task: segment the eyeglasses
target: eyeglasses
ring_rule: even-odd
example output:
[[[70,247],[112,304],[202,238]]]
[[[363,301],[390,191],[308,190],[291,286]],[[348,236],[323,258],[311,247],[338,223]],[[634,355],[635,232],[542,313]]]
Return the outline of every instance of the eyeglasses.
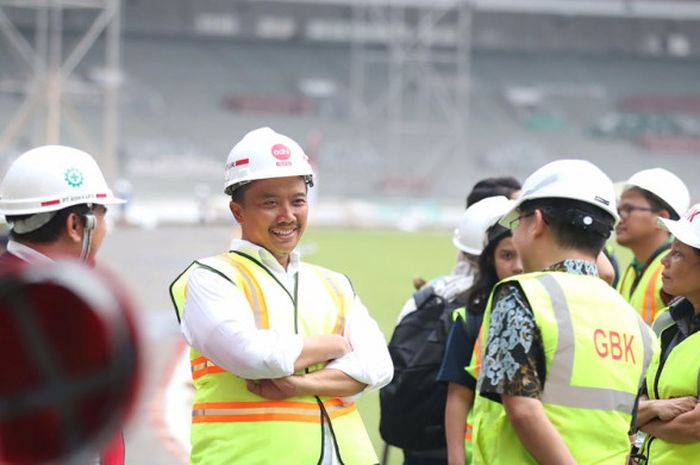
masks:
[[[624,205],[617,208],[618,213],[621,218],[626,218],[635,211],[646,211],[651,212],[658,211],[653,208],[648,207],[644,207],[633,205]]]
[[[536,210],[535,210],[525,214],[520,213],[518,217],[514,219],[509,222],[509,228],[511,231],[515,230],[518,226],[521,219],[529,217],[533,215],[534,215]]]

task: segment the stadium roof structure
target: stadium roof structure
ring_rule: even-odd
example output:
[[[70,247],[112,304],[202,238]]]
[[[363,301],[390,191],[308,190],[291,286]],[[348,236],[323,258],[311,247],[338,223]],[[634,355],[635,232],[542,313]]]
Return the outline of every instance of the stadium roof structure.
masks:
[[[267,1],[282,3],[344,5],[351,6],[404,7],[415,8],[430,7],[449,8],[464,2],[477,11],[492,12],[503,12],[533,14],[551,14],[612,17],[630,17],[687,20],[695,20],[700,19],[700,2],[691,0],[533,0],[269,0]]]

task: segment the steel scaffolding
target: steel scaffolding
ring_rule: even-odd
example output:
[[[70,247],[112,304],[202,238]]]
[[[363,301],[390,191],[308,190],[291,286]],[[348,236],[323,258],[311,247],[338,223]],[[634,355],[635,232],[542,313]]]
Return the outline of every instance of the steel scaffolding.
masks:
[[[121,0],[0,0],[0,30],[10,49],[22,64],[10,77],[0,82],[0,91],[21,95],[23,100],[0,133],[0,153],[18,144],[20,137],[27,136],[31,146],[62,143],[64,129],[84,149],[96,156],[106,176],[110,178],[116,174],[116,159],[118,124],[118,92],[121,79],[120,64],[121,29]],[[95,80],[78,79],[75,72],[90,50],[96,46],[102,37],[104,44],[104,68]],[[95,138],[75,104],[87,98],[96,101],[102,110],[101,133]],[[66,12],[75,12],[80,10],[89,18],[88,27],[67,31],[64,19]],[[65,38],[68,32],[79,35],[75,45],[68,51]]]
[[[401,2],[383,4],[370,0],[357,0],[353,7],[353,32],[351,70],[352,109],[356,122],[382,128],[388,146],[382,149],[394,154],[402,153],[413,135],[435,140],[431,145],[431,153],[425,153],[415,171],[429,176],[439,165],[459,153],[466,156],[467,140],[467,124],[470,76],[471,19],[472,9],[471,0],[443,0],[412,5]],[[373,67],[384,66],[386,73],[371,72]],[[377,82],[383,80],[384,89],[376,95]],[[374,85],[374,94],[368,89]]]

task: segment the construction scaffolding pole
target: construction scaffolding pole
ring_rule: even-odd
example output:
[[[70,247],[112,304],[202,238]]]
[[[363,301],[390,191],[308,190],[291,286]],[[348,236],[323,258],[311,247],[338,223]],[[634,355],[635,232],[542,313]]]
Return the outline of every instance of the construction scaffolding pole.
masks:
[[[353,3],[353,29],[351,51],[351,105],[355,123],[376,129],[381,125],[387,146],[379,149],[397,159],[411,149],[411,138],[420,135],[435,139],[430,153],[424,153],[413,167],[426,176],[438,169],[449,158],[466,150],[469,100],[472,0],[439,0],[417,4],[401,2],[381,2],[370,0],[359,0]]]
[[[91,153],[96,157],[107,177],[112,178],[117,175],[117,146],[119,126],[118,95],[121,78],[120,60],[121,38],[121,0],[0,0],[0,40],[5,40],[9,48],[20,62],[21,66],[13,67],[12,76],[0,82],[0,91],[21,95],[22,101],[0,132],[0,154],[10,150],[19,151],[35,145],[64,143],[69,134],[72,144]],[[101,39],[104,43],[102,69],[91,70],[91,78],[76,75],[87,54],[99,44]],[[80,105],[87,103],[101,107],[101,131],[95,129],[95,124],[85,124],[86,118],[81,114]],[[77,10],[87,19],[88,27],[78,27],[66,21],[67,12],[75,13]]]

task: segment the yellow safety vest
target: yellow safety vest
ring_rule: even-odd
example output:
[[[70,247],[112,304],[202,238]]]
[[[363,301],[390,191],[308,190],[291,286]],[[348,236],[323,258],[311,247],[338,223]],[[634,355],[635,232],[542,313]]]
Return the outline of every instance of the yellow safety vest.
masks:
[[[473,452],[472,447],[473,423],[474,410],[472,405],[465,420],[464,447],[465,449],[466,465],[470,465]],[[452,321],[456,322],[459,317],[466,323],[468,316],[465,306],[452,311]],[[478,354],[478,337],[472,355],[472,359],[474,358],[474,354]],[[467,366],[471,364],[471,360],[465,364],[465,371]]]
[[[317,464],[322,456],[322,421],[329,425],[341,463],[349,465],[370,465],[379,462],[355,405],[336,398],[316,396],[302,396],[281,400],[269,400],[247,391],[246,381],[216,365],[192,347],[190,354],[193,381],[196,389],[193,405],[190,463],[194,465],[243,463],[253,465],[289,463],[298,464]],[[231,311],[252,311],[257,329],[270,329],[303,335],[344,334],[346,312],[355,296],[349,281],[342,275],[314,265],[301,264],[297,277],[296,296],[291,295],[272,273],[253,257],[242,251],[235,251],[195,261],[171,285],[171,295],[180,319],[183,313],[189,275],[194,269],[205,268],[224,277],[243,291],[250,305],[246,308],[232,308]],[[322,364],[307,371],[323,368]]]
[[[661,261],[670,250],[665,250],[656,256],[645,270],[636,287],[632,291],[632,286],[636,277],[636,272],[633,266],[629,265],[619,282],[617,288],[618,292],[639,312],[643,319],[648,325],[652,325],[657,316],[668,309],[661,297],[662,282],[661,275],[663,268]]]
[[[528,273],[506,280],[519,283],[531,307],[543,340],[547,378],[544,385],[541,400],[547,417],[560,434],[579,465],[623,465],[630,450],[628,435],[636,396],[655,349],[655,338],[649,328],[620,296],[598,277],[562,272]],[[512,427],[501,404],[477,396],[474,442],[474,464],[505,465],[537,463],[522,444]],[[484,319],[483,327],[488,328],[491,313],[491,301]],[[482,341],[487,340],[488,329]]]
[[[700,334],[696,332],[674,347],[661,368],[659,357],[655,357],[646,375],[646,384],[649,399],[668,399],[677,397],[692,396],[698,398],[700,390]],[[648,465],[685,465],[697,462],[700,458],[700,441],[688,443],[674,443],[648,435],[642,448],[643,453],[648,459]]]

